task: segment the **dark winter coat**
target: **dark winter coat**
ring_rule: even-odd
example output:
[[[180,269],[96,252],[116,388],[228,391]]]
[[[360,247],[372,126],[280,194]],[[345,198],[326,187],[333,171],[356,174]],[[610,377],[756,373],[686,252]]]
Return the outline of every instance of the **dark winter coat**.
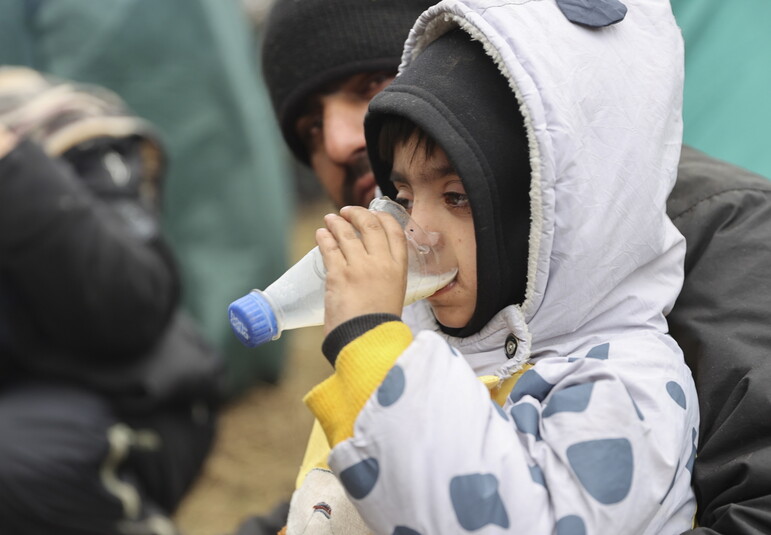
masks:
[[[683,147],[676,185],[668,201],[668,212],[687,242],[684,287],[668,319],[671,333],[681,346],[696,382],[701,414],[700,437],[693,477],[698,504],[697,517],[700,527],[690,533],[697,535],[745,535],[771,532],[771,420],[768,416],[771,405],[771,253],[771,183],[762,177],[710,157],[689,147]]]
[[[160,235],[157,221],[130,188],[91,188],[62,160],[48,158],[37,145],[25,141],[0,161],[0,383],[18,374],[64,378],[109,393],[121,407],[143,408],[187,394],[210,397],[221,362],[200,338],[190,321],[177,312],[180,293],[179,276],[172,256]]]

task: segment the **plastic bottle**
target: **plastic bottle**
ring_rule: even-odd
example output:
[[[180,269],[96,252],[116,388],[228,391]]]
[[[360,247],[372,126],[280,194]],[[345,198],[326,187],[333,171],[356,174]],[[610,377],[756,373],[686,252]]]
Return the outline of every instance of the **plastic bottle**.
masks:
[[[277,338],[286,330],[324,324],[324,298],[326,271],[319,248],[315,247],[267,288],[263,291],[256,289],[232,303],[228,309],[229,321],[234,332],[244,345],[253,347]],[[439,256],[434,247],[438,238],[438,233],[426,233],[416,225],[402,206],[386,197],[381,197],[372,201],[369,210],[390,212],[403,227],[407,238],[409,263],[405,306],[429,296],[449,283],[456,276],[457,268],[444,268],[439,261]]]

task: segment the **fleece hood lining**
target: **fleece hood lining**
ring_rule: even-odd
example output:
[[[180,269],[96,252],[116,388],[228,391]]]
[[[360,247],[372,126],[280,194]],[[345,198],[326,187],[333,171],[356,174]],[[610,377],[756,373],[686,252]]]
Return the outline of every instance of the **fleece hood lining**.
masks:
[[[525,300],[521,305],[516,305],[523,313],[527,320],[535,314],[538,304],[535,285],[541,241],[543,221],[541,183],[540,150],[537,142],[529,109],[524,103],[517,85],[498,51],[490,42],[486,35],[468,20],[452,13],[445,13],[440,17],[434,18],[426,26],[423,34],[409,53],[405,52],[400,71],[430,43],[454,28],[460,28],[473,39],[480,42],[487,54],[507,81],[516,99],[520,113],[523,117],[527,137],[531,171],[530,198],[531,220],[528,243],[528,261]]]

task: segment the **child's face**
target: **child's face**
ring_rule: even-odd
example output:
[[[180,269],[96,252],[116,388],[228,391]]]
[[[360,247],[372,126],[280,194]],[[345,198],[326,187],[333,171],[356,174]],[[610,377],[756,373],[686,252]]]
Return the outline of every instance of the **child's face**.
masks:
[[[442,257],[442,265],[458,267],[458,274],[454,280],[428,298],[437,320],[446,327],[461,328],[469,322],[475,310],[477,291],[476,256],[476,245],[471,208],[462,182],[442,149],[437,145],[432,154],[426,155],[423,144],[417,145],[417,137],[413,135],[407,143],[396,145],[391,179],[397,190],[397,200],[409,210],[413,219],[424,231],[439,233],[440,237],[436,248]]]

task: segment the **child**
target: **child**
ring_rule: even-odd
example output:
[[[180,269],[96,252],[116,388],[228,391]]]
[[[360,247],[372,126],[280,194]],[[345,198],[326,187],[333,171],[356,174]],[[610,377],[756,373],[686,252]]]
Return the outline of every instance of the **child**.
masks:
[[[324,353],[335,366],[335,373],[306,397],[332,449],[327,461],[368,528],[382,534],[518,533],[535,534],[635,533],[674,534],[690,529],[696,506],[690,484],[698,427],[697,402],[690,373],[675,342],[667,334],[666,316],[681,286],[684,241],[665,215],[664,202],[674,182],[681,137],[682,44],[667,1],[627,1],[628,8],[608,2],[577,11],[565,2],[445,0],[420,17],[408,39],[398,78],[371,102],[366,127],[368,151],[381,192],[399,200],[426,231],[439,232],[439,253],[458,264],[458,276],[436,294],[401,311],[406,275],[404,233],[389,216],[351,207],[328,217],[316,236],[327,268]],[[323,503],[323,515],[334,516],[336,507]]]

